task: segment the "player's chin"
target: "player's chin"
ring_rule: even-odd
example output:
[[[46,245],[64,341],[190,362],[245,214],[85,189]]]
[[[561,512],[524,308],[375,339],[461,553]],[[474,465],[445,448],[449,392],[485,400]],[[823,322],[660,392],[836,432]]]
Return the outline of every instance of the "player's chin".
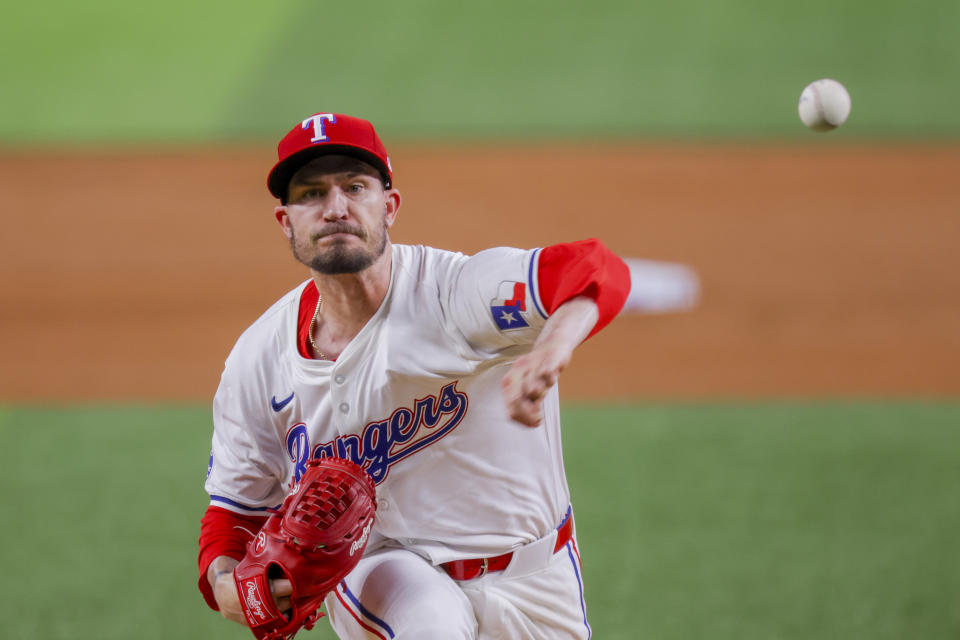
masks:
[[[375,256],[364,248],[347,249],[346,247],[335,247],[331,250],[323,252],[316,256],[308,265],[315,271],[329,275],[336,275],[358,273],[369,267],[375,261]]]

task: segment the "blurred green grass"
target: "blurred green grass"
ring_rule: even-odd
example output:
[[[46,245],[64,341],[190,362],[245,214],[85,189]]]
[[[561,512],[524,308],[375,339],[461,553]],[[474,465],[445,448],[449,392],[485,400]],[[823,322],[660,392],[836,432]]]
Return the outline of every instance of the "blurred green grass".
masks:
[[[958,551],[960,464],[960,405],[927,403],[795,404],[571,407],[564,410],[566,464],[576,511],[590,619],[597,638],[687,639],[692,638],[956,638],[960,632],[960,555]],[[246,638],[249,633],[207,609],[197,591],[195,561],[199,519],[207,501],[202,489],[211,432],[206,408],[7,408],[0,411],[0,497],[7,513],[0,546],[2,637],[12,640],[156,639],[173,637]],[[326,628],[312,637],[333,638]]]
[[[305,115],[319,110],[344,111],[372,118],[388,138],[588,138],[737,136],[755,138],[811,135],[798,123],[796,104],[803,86],[816,78],[832,76],[845,83],[853,96],[853,112],[843,136],[955,138],[960,132],[960,4],[951,0],[762,2],[753,0],[667,2],[616,0],[587,4],[575,0],[467,3],[424,0],[342,3],[295,0],[190,3],[184,0],[148,5],[105,0],[76,3],[53,0],[9,5],[0,26],[0,87],[0,141],[15,144],[216,140],[261,137],[272,140]]]

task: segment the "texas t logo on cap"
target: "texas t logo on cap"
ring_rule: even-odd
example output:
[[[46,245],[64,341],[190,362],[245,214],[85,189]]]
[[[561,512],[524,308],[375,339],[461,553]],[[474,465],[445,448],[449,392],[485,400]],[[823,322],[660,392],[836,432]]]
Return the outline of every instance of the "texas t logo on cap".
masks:
[[[324,122],[328,121],[332,123],[336,123],[336,114],[324,113],[326,114],[317,114],[306,119],[300,125],[305,129],[312,126],[314,135],[310,142],[327,142],[328,138],[324,132]]]
[[[341,114],[317,113],[298,123],[278,144],[278,161],[268,176],[268,188],[274,196],[281,199],[285,198],[289,181],[301,167],[316,157],[333,154],[350,156],[366,162],[378,170],[384,181],[385,188],[392,187],[392,170],[386,149],[370,121]]]

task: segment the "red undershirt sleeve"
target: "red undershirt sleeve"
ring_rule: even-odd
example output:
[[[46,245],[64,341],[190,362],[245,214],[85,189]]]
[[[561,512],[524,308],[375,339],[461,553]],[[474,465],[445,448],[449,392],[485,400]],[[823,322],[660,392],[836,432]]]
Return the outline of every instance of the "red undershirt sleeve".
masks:
[[[622,308],[628,296],[631,285],[629,269],[622,259],[612,252],[599,239],[586,240],[549,246],[541,250],[537,270],[539,295],[548,314],[552,314],[555,309],[565,302],[577,296],[587,296],[596,302],[599,312],[599,318],[588,338],[609,324]]]
[[[266,516],[241,515],[225,509],[210,505],[207,509],[201,521],[201,531],[199,540],[200,548],[198,559],[200,573],[198,586],[208,605],[215,610],[219,610],[206,574],[207,569],[213,560],[220,556],[227,556],[240,560],[245,556],[247,542],[256,534],[267,520]]]

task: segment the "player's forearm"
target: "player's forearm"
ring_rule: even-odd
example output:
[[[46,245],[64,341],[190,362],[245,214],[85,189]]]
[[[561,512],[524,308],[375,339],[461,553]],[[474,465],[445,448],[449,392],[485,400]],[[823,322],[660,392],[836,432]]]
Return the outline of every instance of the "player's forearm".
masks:
[[[565,351],[571,354],[576,347],[583,342],[592,331],[599,318],[598,306],[594,300],[585,296],[578,296],[558,306],[547,320],[543,329],[534,344],[534,349],[553,349]]]

